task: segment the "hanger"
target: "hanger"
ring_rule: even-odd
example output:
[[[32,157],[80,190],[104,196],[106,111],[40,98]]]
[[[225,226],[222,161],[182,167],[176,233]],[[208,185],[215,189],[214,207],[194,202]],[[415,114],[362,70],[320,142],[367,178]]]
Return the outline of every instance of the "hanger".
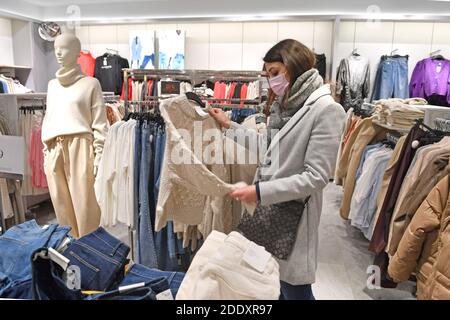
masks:
[[[118,55],[119,51],[114,49],[106,48],[107,54],[114,54]]]
[[[186,97],[190,100],[195,102],[202,108],[206,108],[206,106],[205,104],[198,95],[192,92],[186,92]]]
[[[441,53],[441,49],[437,49],[439,50],[436,50],[430,53],[430,57],[435,60],[445,60],[445,58],[439,53]]]
[[[424,145],[435,143],[441,141],[443,137],[448,136],[450,136],[450,132],[442,131],[434,129],[430,127],[423,122],[423,119],[417,119],[416,122],[416,126],[419,126],[426,131],[426,135],[425,136],[413,141],[412,144],[412,148],[416,150],[419,146]]]
[[[396,53],[397,53],[399,49],[395,49],[391,51],[390,56],[393,56],[395,52]]]
[[[356,51],[359,49],[355,48],[352,50],[352,51],[351,55],[354,56],[360,56],[360,54]]]

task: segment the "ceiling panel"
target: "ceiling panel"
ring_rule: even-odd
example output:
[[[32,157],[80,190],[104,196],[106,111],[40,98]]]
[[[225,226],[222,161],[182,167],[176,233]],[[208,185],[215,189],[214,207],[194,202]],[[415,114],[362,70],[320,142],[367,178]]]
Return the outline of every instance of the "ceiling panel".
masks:
[[[370,18],[395,14],[410,15],[443,15],[450,16],[450,1],[414,0],[377,0],[375,6],[373,0],[323,0],[319,1],[301,0],[226,0],[90,0],[61,0],[57,1],[49,0],[2,0],[0,4],[0,11],[13,12],[29,17],[30,11],[34,12],[34,19],[62,21],[73,19],[73,15],[67,13],[68,5],[78,5],[81,13],[79,20],[84,21],[103,21],[124,20],[130,23],[134,20],[180,18],[224,18],[250,20],[266,19],[271,16],[274,20],[279,16],[288,15],[360,15],[369,14]]]

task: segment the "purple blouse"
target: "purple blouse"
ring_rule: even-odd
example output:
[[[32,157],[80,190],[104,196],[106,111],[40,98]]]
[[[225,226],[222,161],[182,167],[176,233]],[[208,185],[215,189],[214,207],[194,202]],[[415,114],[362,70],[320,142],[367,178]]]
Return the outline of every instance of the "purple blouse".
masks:
[[[413,72],[409,87],[410,93],[410,97],[420,97],[425,98],[435,95],[446,97],[450,104],[449,80],[450,72],[450,60],[441,60],[428,58],[418,62]]]

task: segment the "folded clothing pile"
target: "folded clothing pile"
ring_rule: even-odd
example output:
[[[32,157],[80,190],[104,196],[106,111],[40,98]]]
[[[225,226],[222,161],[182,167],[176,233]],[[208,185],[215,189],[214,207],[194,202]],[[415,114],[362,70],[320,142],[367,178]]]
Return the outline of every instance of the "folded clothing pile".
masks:
[[[184,277],[184,273],[174,272],[166,272],[135,264],[130,266],[128,256],[130,248],[100,227],[95,231],[77,240],[70,239],[70,245],[60,246],[71,228],[52,225],[46,228],[41,228],[33,221],[9,229],[0,239],[0,298],[48,300],[140,300],[173,299],[176,295],[179,287]],[[62,254],[59,259],[52,258],[55,252],[48,248],[58,249]],[[68,265],[61,265],[58,261],[69,260]],[[7,247],[16,243],[18,248]],[[3,285],[4,279],[8,279],[7,285]],[[8,274],[9,270],[15,277]]]
[[[280,293],[280,285],[279,266],[275,259],[263,248],[252,242],[239,233],[231,232],[228,236],[214,230],[208,237],[196,255],[179,289],[176,300],[278,300]]]
[[[387,99],[376,101],[376,105],[374,114],[379,122],[386,125],[399,128],[405,129],[409,129],[415,124],[415,120],[424,118],[424,112],[416,107],[414,105],[426,105],[427,101],[421,98],[412,98],[410,99]]]

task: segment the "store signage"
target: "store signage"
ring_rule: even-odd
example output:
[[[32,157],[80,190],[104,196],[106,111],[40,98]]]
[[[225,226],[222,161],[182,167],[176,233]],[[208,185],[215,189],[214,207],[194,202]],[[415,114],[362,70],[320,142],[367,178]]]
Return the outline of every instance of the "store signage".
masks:
[[[24,137],[18,136],[12,136],[0,135],[0,172],[3,173],[13,174],[24,175],[25,169],[25,144]]]

